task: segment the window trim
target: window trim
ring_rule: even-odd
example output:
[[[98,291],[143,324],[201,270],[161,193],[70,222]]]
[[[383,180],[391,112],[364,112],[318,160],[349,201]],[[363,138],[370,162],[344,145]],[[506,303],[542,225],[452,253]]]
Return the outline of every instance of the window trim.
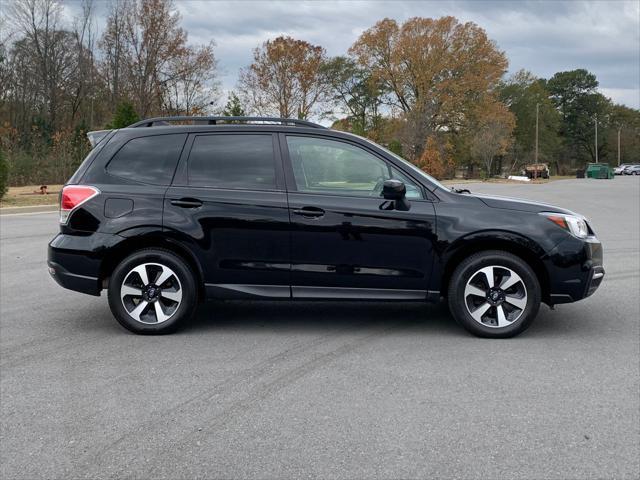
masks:
[[[191,188],[215,190],[249,191],[280,192],[286,191],[284,177],[284,173],[282,169],[282,158],[280,146],[274,132],[245,131],[241,132],[222,131],[218,132],[206,132],[190,133],[183,149],[171,187]],[[190,185],[188,179],[188,173],[189,161],[194,143],[197,137],[215,136],[216,135],[223,135],[228,136],[232,135],[245,136],[250,135],[254,136],[258,135],[271,137],[274,167],[275,188],[245,188],[218,186]]]
[[[143,135],[130,138],[117,148],[113,154],[108,159],[105,163],[103,169],[105,174],[109,177],[115,178],[138,184],[146,185],[156,187],[169,187],[174,180],[177,171],[188,140],[188,135],[184,133],[163,133],[165,134],[149,135]],[[108,170],[109,166],[123,148],[131,142],[143,138],[147,138],[165,136],[169,135],[184,137],[181,139],[182,143],[179,149],[178,155],[169,179],[168,183],[151,183],[132,178],[120,176],[113,173]]]
[[[397,170],[411,179],[420,190],[423,198],[415,199],[408,199],[412,202],[424,202],[433,203],[437,198],[425,186],[425,185],[404,169],[399,165],[373,150],[366,145],[350,139],[341,138],[330,135],[324,135],[321,133],[288,133],[280,133],[280,145],[285,173],[287,191],[292,193],[310,195],[321,195],[334,197],[351,198],[361,198],[378,199],[378,197],[372,197],[368,195],[346,195],[337,193],[325,192],[312,192],[302,191],[297,188],[290,155],[288,147],[287,137],[302,137],[315,139],[328,140],[353,146],[364,150],[368,153],[384,162],[387,166]]]

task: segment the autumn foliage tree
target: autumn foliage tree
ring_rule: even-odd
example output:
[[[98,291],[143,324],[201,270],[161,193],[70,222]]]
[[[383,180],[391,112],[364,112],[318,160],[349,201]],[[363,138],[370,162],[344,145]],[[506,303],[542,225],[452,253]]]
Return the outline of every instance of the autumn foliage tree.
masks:
[[[487,36],[484,30],[472,22],[461,23],[453,17],[444,17],[436,19],[415,17],[400,25],[393,19],[384,19],[363,33],[351,47],[350,53],[378,79],[383,83],[389,93],[387,97],[390,104],[400,110],[406,121],[404,131],[404,151],[415,158],[421,152],[424,139],[431,133],[442,131],[456,131],[464,127],[468,121],[470,112],[479,101],[493,96],[492,92],[507,68],[508,63],[505,55]]]
[[[442,147],[438,142],[434,136],[429,136],[425,142],[425,146],[421,156],[414,162],[417,166],[434,177],[440,179],[452,176],[454,168],[454,162],[452,156],[452,145],[447,141]]]
[[[286,118],[295,117],[302,119],[308,118],[325,99],[327,92],[327,85],[322,68],[325,58],[325,51],[322,47],[289,37],[282,36],[265,42],[254,51],[252,64],[241,71],[239,84],[243,99],[250,109],[260,115],[273,115]]]

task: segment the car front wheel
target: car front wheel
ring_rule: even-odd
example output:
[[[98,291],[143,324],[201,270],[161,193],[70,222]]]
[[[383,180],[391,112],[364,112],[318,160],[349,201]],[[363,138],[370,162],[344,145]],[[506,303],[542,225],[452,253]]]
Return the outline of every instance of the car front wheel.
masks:
[[[487,251],[474,254],[462,261],[456,268],[451,277],[448,292],[448,303],[453,316],[468,331],[481,337],[504,338],[515,336],[527,329],[536,316],[539,309],[541,298],[541,290],[537,277],[529,265],[519,257],[505,251]]]
[[[164,249],[146,249],[133,253],[118,264],[109,280],[108,298],[111,311],[119,323],[130,331],[140,334],[162,334],[172,332],[181,324],[192,316],[197,306],[197,289],[193,273],[184,260],[172,252]]]

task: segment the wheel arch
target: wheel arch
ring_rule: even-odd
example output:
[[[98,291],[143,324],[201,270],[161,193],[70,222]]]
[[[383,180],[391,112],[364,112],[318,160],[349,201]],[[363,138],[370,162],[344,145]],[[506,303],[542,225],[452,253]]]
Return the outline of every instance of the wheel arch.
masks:
[[[150,232],[150,233],[128,237],[110,249],[103,258],[100,268],[100,279],[105,289],[109,279],[115,268],[122,260],[136,251],[151,248],[160,248],[170,251],[178,256],[186,262],[195,274],[199,298],[204,298],[204,274],[200,264],[195,256],[190,249],[173,239],[162,234],[162,232]]]
[[[445,254],[445,259],[440,289],[441,296],[446,297],[450,280],[454,270],[464,259],[473,254],[484,251],[493,250],[505,251],[517,256],[526,262],[533,270],[541,286],[541,299],[548,304],[550,291],[550,279],[546,268],[541,258],[546,252],[534,241],[519,234],[500,231],[502,232],[485,232],[468,236],[454,243]]]

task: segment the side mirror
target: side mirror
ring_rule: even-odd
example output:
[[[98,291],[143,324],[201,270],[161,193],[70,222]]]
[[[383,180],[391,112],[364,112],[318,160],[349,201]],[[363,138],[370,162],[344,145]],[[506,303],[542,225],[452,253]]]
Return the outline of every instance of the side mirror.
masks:
[[[392,210],[408,211],[410,208],[410,204],[406,197],[406,186],[402,181],[394,179],[391,179],[384,181],[383,186],[382,195],[386,200],[390,200],[390,202],[385,202],[386,206],[383,209]]]
[[[406,187],[402,181],[394,179],[384,180],[382,195],[385,199],[390,200],[400,200],[406,197]]]

